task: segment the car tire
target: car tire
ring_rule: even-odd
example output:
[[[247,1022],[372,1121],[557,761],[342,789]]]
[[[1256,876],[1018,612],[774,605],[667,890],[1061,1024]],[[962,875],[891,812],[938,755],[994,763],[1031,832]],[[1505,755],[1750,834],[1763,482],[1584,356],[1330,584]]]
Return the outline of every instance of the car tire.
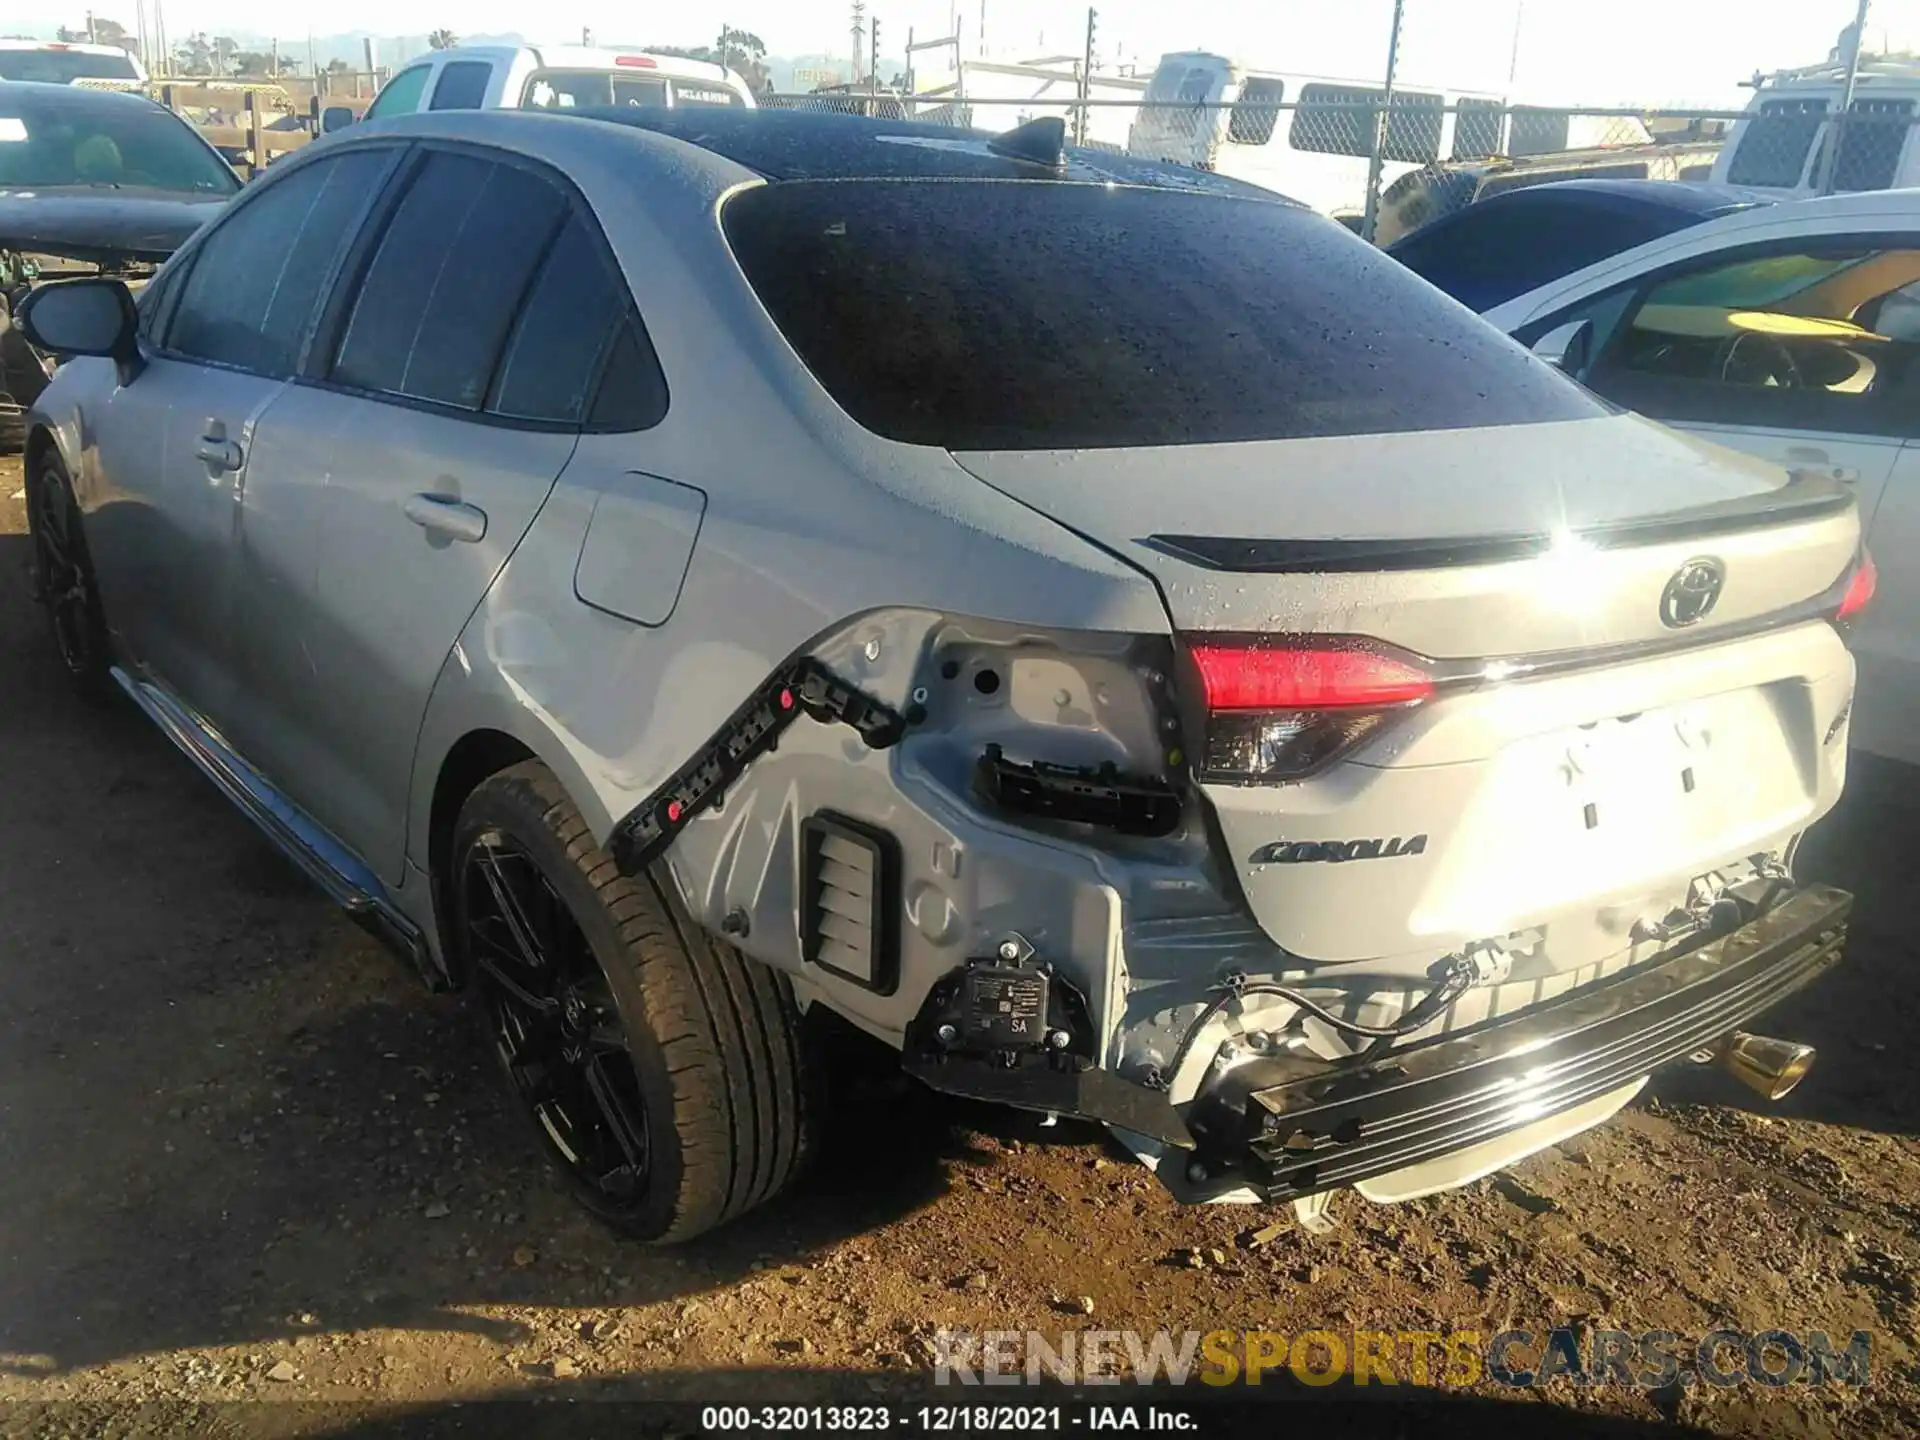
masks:
[[[622,876],[550,769],[529,760],[484,780],[465,801],[455,825],[446,890],[454,960],[479,996],[484,1027],[514,1093],[564,1184],[584,1206],[627,1237],[664,1244],[689,1240],[771,1199],[799,1173],[810,1154],[819,1111],[812,1063],[788,978],[693,925],[669,887],[650,875]]]
[[[72,686],[85,697],[97,699],[109,691],[110,643],[100,595],[71,481],[58,453],[50,446],[34,467],[27,488],[28,523],[32,547],[33,593],[47,611],[54,639]]]

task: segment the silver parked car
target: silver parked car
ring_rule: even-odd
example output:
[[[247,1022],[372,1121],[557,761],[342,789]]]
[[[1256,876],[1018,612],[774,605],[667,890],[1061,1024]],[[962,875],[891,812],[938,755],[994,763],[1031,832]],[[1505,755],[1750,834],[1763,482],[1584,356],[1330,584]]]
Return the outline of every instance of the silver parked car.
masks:
[[[1333,222],[1224,178],[1061,147],[1057,120],[996,137],[826,115],[652,110],[582,115],[434,112],[356,128],[276,165],[173,258],[137,303],[107,278],[43,287],[22,310],[23,332],[67,362],[29,419],[29,486],[40,590],[75,678],[119,684],[265,830],[438,986],[474,985],[509,1080],[575,1192],[629,1234],[684,1239],[768,1199],[798,1170],[820,1118],[811,1011],[850,1020],[936,1090],[1105,1122],[1182,1198],[1293,1201],[1308,1224],[1339,1188],[1385,1202],[1462,1183],[1611,1115],[1659,1065],[1711,1053],[1772,1095],[1796,1082],[1812,1052],[1741,1028],[1839,956],[1849,897],[1791,879],[1796,839],[1840,794],[1854,672],[1843,631],[1872,589],[1850,493],[1616,413]]]

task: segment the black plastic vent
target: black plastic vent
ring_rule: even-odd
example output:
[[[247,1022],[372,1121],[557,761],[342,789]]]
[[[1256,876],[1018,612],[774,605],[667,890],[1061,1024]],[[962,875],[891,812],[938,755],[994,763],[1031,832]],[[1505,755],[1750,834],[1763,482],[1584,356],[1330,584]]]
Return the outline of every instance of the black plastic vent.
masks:
[[[804,961],[875,992],[891,995],[898,983],[899,848],[890,833],[825,811],[803,821],[802,932]]]

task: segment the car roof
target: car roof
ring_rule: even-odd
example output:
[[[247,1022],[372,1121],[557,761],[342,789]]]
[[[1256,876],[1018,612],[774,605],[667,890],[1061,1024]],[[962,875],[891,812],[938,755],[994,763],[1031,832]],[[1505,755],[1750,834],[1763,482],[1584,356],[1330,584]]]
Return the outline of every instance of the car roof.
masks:
[[[96,111],[108,107],[164,109],[154,101],[141,94],[38,81],[0,81],[0,113],[6,113],[16,106],[30,105],[41,113],[69,110],[73,112]]]
[[[1773,203],[1778,197],[1736,186],[1643,178],[1593,177],[1568,179],[1508,189],[1477,203],[1481,206],[1523,204],[1527,196],[1542,192],[1585,195],[1622,204],[1660,208],[1690,214],[1709,215],[1738,206]]]
[[[1067,146],[1068,165],[1063,173],[997,154],[988,147],[994,134],[921,121],[877,119],[818,111],[701,107],[618,107],[569,110],[566,118],[607,123],[655,132],[711,152],[774,181],[917,178],[1043,179],[1118,183],[1298,204],[1272,191],[1213,173],[1091,148]]]

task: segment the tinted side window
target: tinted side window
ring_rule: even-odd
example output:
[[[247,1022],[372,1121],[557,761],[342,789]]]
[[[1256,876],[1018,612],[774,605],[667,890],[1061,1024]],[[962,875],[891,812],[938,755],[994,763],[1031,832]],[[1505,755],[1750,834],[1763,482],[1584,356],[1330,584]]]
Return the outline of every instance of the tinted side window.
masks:
[[[441,71],[430,102],[430,110],[481,108],[493,67],[484,62],[464,61],[445,64]]]
[[[279,377],[295,370],[320,289],[351,233],[356,229],[389,162],[389,150],[357,150],[308,163],[281,177],[265,179],[262,191],[240,203],[197,248],[165,340],[168,350]]]
[[[629,369],[620,383],[632,390],[622,413],[630,422],[606,428],[638,429],[655,424],[665,412],[665,386],[652,352],[630,318],[631,304],[624,281],[610,271],[597,239],[578,216],[569,220],[553,246],[527,298],[498,375],[488,410],[509,417],[578,424],[585,419],[603,356],[623,325],[633,331],[615,351]],[[643,354],[626,354],[637,346]]]
[[[1289,132],[1289,144],[1297,150],[1365,157],[1371,153],[1375,116],[1384,96],[1381,90],[1311,83],[1303,87]],[[1437,160],[1445,104],[1441,95],[1416,92],[1395,92],[1390,102],[1383,155],[1387,160],[1416,163]]]
[[[1482,159],[1499,153],[1502,107],[1499,102],[1463,99],[1458,102],[1453,139],[1450,154],[1453,159]]]
[[[182,263],[167,267],[142,289],[136,300],[139,334],[156,345],[164,331],[172,307],[184,282],[183,278],[192,261],[190,256]]]
[[[1569,145],[1570,116],[1567,111],[1532,107],[1516,107],[1512,114],[1511,133],[1508,153],[1515,157],[1550,154],[1565,151]]]
[[[1893,185],[1900,155],[1906,144],[1914,111],[1912,101],[1870,99],[1854,101],[1849,108],[1831,180],[1834,190],[1855,191],[1884,189]]]
[[[524,170],[460,153],[429,154],[397,208],[370,262],[338,349],[331,377],[342,384],[477,410],[486,396],[493,369],[528,284],[562,218],[566,203],[553,185]]]
[[[1877,327],[1882,312],[1897,320],[1900,292],[1920,278],[1920,248],[1864,248],[1748,254],[1662,277],[1648,288],[1595,365],[1590,382],[1595,389],[1655,416],[1792,429],[1818,429],[1860,433],[1920,434],[1911,399],[1920,344]]]
[[[430,72],[430,66],[420,65],[401,72],[390,80],[368,108],[365,118],[369,120],[416,110]]]
[[[1278,79],[1264,78],[1250,78],[1244,84],[1230,114],[1227,139],[1235,143],[1263,145],[1271,140],[1279,114],[1278,107],[1284,99],[1284,83]]]
[[[1827,102],[1823,99],[1766,100],[1748,119],[1727,173],[1728,184],[1779,187],[1798,186],[1806,167],[1807,158],[1825,117]]]

